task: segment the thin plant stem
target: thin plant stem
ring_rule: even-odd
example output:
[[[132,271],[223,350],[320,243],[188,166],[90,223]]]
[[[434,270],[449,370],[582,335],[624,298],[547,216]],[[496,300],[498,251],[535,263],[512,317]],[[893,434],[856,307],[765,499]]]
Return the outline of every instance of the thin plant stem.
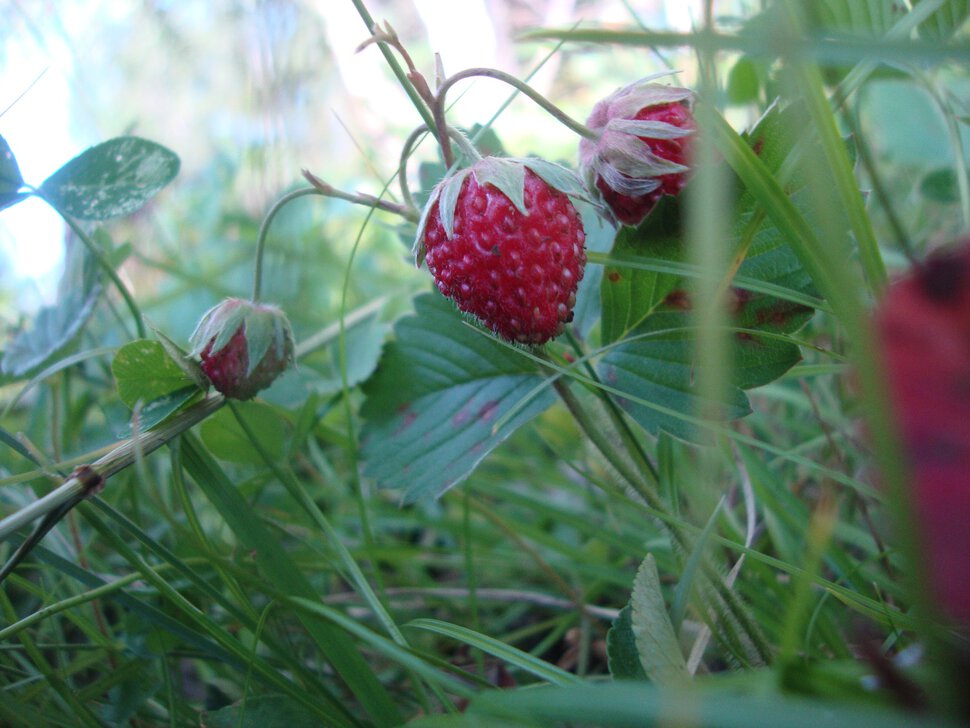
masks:
[[[479,67],[463,70],[445,79],[437,89],[432,111],[434,116],[434,128],[439,130],[439,137],[446,166],[452,166],[453,160],[448,139],[440,130],[446,128],[445,119],[445,98],[449,89],[459,81],[475,77],[491,78],[507,83],[532,100],[565,126],[582,137],[594,140],[599,138],[600,134],[572,118],[527,84],[513,75],[496,69]]]
[[[259,301],[261,291],[263,255],[270,225],[281,209],[294,200],[310,195],[319,195],[324,193],[314,187],[295,190],[286,194],[274,203],[262,222],[257,235],[254,269],[254,274],[252,298],[254,302]]]
[[[141,312],[136,302],[108,260],[104,252],[88,235],[75,220],[39,190],[34,189],[30,192],[41,199],[57,212],[87,249],[95,258],[102,269],[110,279],[122,297],[134,320],[138,339],[147,336]]]

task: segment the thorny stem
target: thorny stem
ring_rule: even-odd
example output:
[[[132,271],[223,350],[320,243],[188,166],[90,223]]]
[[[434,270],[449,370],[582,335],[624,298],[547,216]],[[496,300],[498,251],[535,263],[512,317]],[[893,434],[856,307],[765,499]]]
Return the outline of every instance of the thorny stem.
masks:
[[[513,75],[496,69],[479,67],[463,70],[444,80],[438,88],[432,106],[435,128],[439,130],[438,135],[446,165],[450,167],[453,162],[449,139],[440,131],[446,127],[445,118],[445,98],[448,91],[455,83],[468,78],[477,77],[492,78],[507,83],[532,100],[572,131],[585,138],[595,140],[599,138],[598,133],[570,117],[550,101],[536,91],[530,86]]]

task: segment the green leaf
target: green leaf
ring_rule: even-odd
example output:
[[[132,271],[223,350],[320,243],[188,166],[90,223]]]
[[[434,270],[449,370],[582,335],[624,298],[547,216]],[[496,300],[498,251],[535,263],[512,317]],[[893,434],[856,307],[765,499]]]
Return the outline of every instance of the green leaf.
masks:
[[[244,701],[213,711],[204,713],[199,724],[205,728],[316,728],[320,725],[318,716],[312,714],[293,700],[283,695],[263,695],[248,698]]]
[[[263,457],[251,445],[247,434],[237,420],[232,410],[226,408],[209,417],[201,426],[200,434],[206,446],[213,455],[227,461],[241,464],[264,465]],[[278,463],[283,457],[287,441],[284,422],[273,407],[259,402],[235,402],[234,406],[267,453]]]
[[[604,271],[601,287],[602,319],[601,337],[604,344],[618,341],[639,325],[674,289],[680,280],[679,276],[610,265]],[[664,196],[638,229],[623,227],[615,238],[611,255],[618,257],[639,255],[664,260],[680,260],[683,256],[683,218],[679,198]]]
[[[42,308],[38,313],[31,328],[21,331],[10,343],[4,353],[0,368],[3,373],[19,377],[34,371],[69,345],[86,324],[93,312],[101,292],[100,271],[97,261],[83,245],[74,245],[69,250],[65,271],[60,281],[56,305]]]
[[[345,346],[347,386],[353,388],[368,378],[376,369],[381,353],[388,327],[376,314],[363,321],[347,328],[345,332]],[[341,374],[339,341],[335,341],[328,346],[301,359],[299,368],[294,369],[295,373],[307,388],[323,396],[328,396],[343,390],[343,380]]]
[[[958,181],[954,168],[946,167],[930,172],[923,176],[919,184],[919,190],[922,196],[931,201],[943,204],[953,204],[959,200]]]
[[[701,728],[833,728],[849,726],[878,726],[882,728],[955,728],[962,723],[939,715],[926,715],[852,703],[828,701],[818,697],[800,697],[772,694],[756,683],[747,692],[731,691],[715,684],[708,689],[679,693],[657,686],[624,682],[558,686],[531,686],[516,689],[484,691],[472,700],[464,716],[453,722],[438,722],[434,725],[478,726],[487,725],[596,726],[600,728],[631,728],[635,726],[690,726]],[[424,725],[420,720],[412,725]]]
[[[632,615],[632,607],[628,604],[620,612],[619,616],[614,620],[607,636],[607,653],[609,670],[614,680],[626,679],[637,680],[646,680],[647,676],[641,663],[633,630]]]
[[[687,680],[689,675],[680,645],[670,620],[664,600],[654,557],[649,553],[641,564],[636,575],[630,602],[631,612],[631,625],[641,665],[648,678],[657,684],[675,684]]]
[[[970,0],[946,0],[938,10],[919,25],[919,34],[922,38],[936,40],[944,40],[948,39],[965,24],[970,16]],[[914,9],[917,4],[926,0],[913,0]]]
[[[459,625],[428,618],[421,618],[410,621],[406,626],[426,630],[449,637],[493,656],[507,663],[554,685],[576,685],[582,682],[581,678],[541,659],[499,640]]]
[[[64,212],[76,218],[87,220],[103,220],[128,215],[139,209],[178,174],[180,163],[179,159],[173,152],[158,144],[132,135],[113,139],[88,149],[68,162],[42,183],[40,190],[43,196]]]
[[[278,593],[315,602],[319,601],[320,595],[281,544],[277,533],[269,529],[198,440],[190,432],[182,437],[183,463],[186,470],[218,511],[243,548],[250,550],[263,577]],[[402,722],[400,712],[385,688],[345,631],[298,611],[297,617],[323,656],[359,700],[360,704],[377,724],[396,725]],[[341,724],[348,722],[349,712],[344,707]]]
[[[760,80],[756,64],[751,58],[741,57],[734,65],[728,74],[727,89],[728,100],[733,104],[745,104],[757,101],[760,91]]]
[[[396,339],[388,343],[376,374],[364,387],[366,399],[361,411],[366,423],[362,432],[362,448],[366,474],[383,487],[404,489],[404,500],[409,503],[426,496],[437,496],[464,479],[487,454],[521,426],[550,406],[555,397],[546,389],[495,432],[494,423],[543,380],[533,362],[467,324],[452,303],[437,293],[421,295],[415,301],[415,314],[401,319],[395,326]]]
[[[24,183],[15,157],[9,145],[4,138],[0,135],[0,210],[5,209],[28,196],[19,192]]]
[[[692,385],[699,378],[701,363],[694,361],[691,306],[688,282],[684,276],[671,271],[683,263],[685,256],[680,198],[665,197],[637,229],[627,228],[618,233],[601,286],[603,313],[602,336],[604,343],[620,342],[609,349],[598,365],[604,382],[654,406],[620,399],[621,404],[652,434],[662,429],[685,439],[698,439],[699,433],[689,418],[702,405]],[[728,292],[730,325],[735,329],[729,340],[733,363],[732,385],[743,390],[775,380],[801,359],[798,346],[784,337],[804,325],[814,313],[810,306],[736,286]],[[745,255],[736,275],[749,286],[755,281],[803,300],[816,296],[814,284],[781,229],[765,214],[754,196],[745,191],[737,197],[731,218],[726,224],[725,245]],[[772,108],[744,139],[768,170],[781,169],[792,149],[796,128],[789,122],[793,112]],[[750,410],[745,394],[732,388],[717,405],[722,417],[729,419],[745,416]],[[814,219],[796,166],[789,188],[791,204],[808,219]]]
[[[162,344],[153,340],[136,340],[125,345],[117,352],[111,366],[120,398],[130,409],[140,402],[145,405],[164,396],[189,389],[198,390],[193,381],[166,352]]]
[[[203,395],[203,391],[193,384],[150,401],[139,408],[137,420],[133,417],[127,431],[120,436],[129,437],[136,429],[143,431],[149,430]]]

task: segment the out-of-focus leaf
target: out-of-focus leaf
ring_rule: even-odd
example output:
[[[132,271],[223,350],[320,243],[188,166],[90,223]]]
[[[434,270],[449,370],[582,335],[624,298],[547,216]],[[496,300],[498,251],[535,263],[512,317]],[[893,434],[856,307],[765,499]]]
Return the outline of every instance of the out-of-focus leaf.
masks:
[[[224,408],[205,420],[201,426],[201,436],[206,446],[213,455],[227,461],[241,464],[264,465],[261,454],[254,448],[247,434],[230,408]],[[247,427],[258,439],[261,447],[277,461],[282,460],[286,445],[286,429],[283,421],[273,407],[259,402],[235,402],[234,408],[245,422]]]
[[[82,220],[103,220],[128,215],[139,209],[178,174],[180,163],[179,158],[171,151],[157,143],[129,135],[113,139],[90,148],[68,162],[43,182],[40,189],[43,195],[65,213]]]
[[[927,173],[921,180],[919,186],[920,193],[926,198],[935,202],[946,204],[953,204],[959,200],[958,183],[955,171],[950,166]]]
[[[203,713],[200,719],[200,728],[317,728],[320,724],[319,719],[290,698],[282,695],[264,695],[249,698],[243,702],[234,704],[215,711]]]
[[[19,377],[34,371],[70,344],[90,318],[101,293],[100,272],[96,259],[80,244],[70,247],[65,270],[60,282],[57,302],[52,306],[41,308],[30,328],[21,331],[11,342],[4,352],[0,368],[3,373]]]
[[[727,88],[727,96],[729,101],[734,104],[745,104],[757,101],[760,93],[760,80],[755,62],[746,57],[741,57],[732,67],[728,75]]]
[[[0,135],[0,210],[10,206],[23,199],[27,196],[18,192],[24,183],[15,157],[9,145],[4,138]]]
[[[376,374],[364,386],[366,400],[361,411],[366,423],[361,435],[366,474],[384,487],[403,489],[405,502],[439,495],[465,478],[490,451],[552,403],[554,397],[546,388],[497,431],[492,431],[496,422],[543,380],[534,362],[473,329],[446,298],[434,292],[415,299],[415,313],[400,320],[395,327],[396,338],[388,343]]]
[[[947,0],[936,12],[920,24],[919,29],[920,36],[927,39],[942,40],[948,39],[965,24],[970,16],[970,0]],[[913,7],[925,0],[913,0]]]

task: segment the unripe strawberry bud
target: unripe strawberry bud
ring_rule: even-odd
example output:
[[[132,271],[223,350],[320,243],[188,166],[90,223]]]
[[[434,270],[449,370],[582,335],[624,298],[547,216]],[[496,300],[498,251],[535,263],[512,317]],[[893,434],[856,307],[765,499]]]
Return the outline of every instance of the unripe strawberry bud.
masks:
[[[895,282],[887,291],[875,318],[880,348],[887,375],[891,401],[910,468],[915,521],[921,533],[930,583],[935,599],[947,616],[970,627],[970,439],[970,239],[965,240],[960,248],[932,256],[909,275]]]
[[[691,90],[649,82],[657,76],[652,76],[618,90],[595,105],[586,125],[600,134],[598,140],[582,139],[579,146],[580,168],[590,192],[600,197],[614,217],[622,224],[638,226],[663,195],[677,195],[686,183],[689,166],[691,136],[696,128],[691,109],[694,94]]]
[[[267,387],[293,363],[294,343],[291,327],[285,315],[279,307],[230,297],[206,312],[190,338],[193,348],[192,354],[200,357],[202,370],[216,389],[227,397],[242,400],[250,399]]]

